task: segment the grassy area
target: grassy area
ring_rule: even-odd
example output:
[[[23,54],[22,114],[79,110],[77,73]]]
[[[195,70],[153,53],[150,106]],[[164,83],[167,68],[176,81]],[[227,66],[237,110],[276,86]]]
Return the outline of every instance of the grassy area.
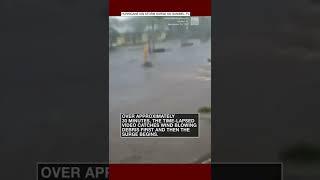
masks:
[[[201,107],[198,109],[199,114],[200,113],[211,113],[211,107],[205,106]]]

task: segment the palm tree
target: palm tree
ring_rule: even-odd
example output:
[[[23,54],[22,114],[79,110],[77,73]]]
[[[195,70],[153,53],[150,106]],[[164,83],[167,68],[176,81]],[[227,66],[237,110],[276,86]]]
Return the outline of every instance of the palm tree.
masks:
[[[148,34],[148,39],[150,46],[150,50],[148,51],[152,52],[155,48],[156,36],[157,31],[160,30],[160,31],[165,29],[166,25],[163,17],[135,17],[137,18],[132,18],[127,22],[129,23],[133,26],[136,32],[147,32]]]

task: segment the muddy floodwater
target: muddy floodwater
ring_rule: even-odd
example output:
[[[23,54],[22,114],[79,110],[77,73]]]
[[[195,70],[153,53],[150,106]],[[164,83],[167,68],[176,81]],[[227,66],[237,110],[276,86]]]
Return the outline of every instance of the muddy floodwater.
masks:
[[[211,64],[207,61],[211,54],[210,42],[204,44],[194,39],[194,45],[187,47],[181,47],[179,41],[169,41],[157,44],[158,48],[167,48],[166,52],[152,54],[149,58],[153,65],[150,69],[142,67],[143,59],[143,46],[120,47],[110,51],[109,66],[109,107],[110,161],[113,163],[184,163],[193,162],[211,152],[211,123],[209,118],[202,119],[200,115],[200,138],[120,138],[120,113],[198,113],[198,109],[203,106],[210,106],[211,102]]]

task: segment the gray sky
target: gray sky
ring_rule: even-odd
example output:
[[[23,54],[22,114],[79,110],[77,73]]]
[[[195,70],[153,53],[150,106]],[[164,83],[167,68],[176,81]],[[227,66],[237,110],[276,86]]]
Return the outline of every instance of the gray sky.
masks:
[[[119,16],[111,16],[108,18],[112,18],[120,20],[126,20],[130,18],[131,17]]]

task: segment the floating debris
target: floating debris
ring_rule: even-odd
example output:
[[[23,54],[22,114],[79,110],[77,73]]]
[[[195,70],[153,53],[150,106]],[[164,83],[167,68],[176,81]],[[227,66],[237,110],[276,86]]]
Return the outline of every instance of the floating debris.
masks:
[[[148,61],[144,63],[143,66],[146,67],[152,67],[153,66],[151,62]]]
[[[155,48],[157,49],[153,49],[152,52],[154,53],[158,53],[165,52],[167,50],[164,48]]]
[[[195,43],[191,42],[183,42],[182,44],[181,42],[181,47],[184,47],[191,46]]]

